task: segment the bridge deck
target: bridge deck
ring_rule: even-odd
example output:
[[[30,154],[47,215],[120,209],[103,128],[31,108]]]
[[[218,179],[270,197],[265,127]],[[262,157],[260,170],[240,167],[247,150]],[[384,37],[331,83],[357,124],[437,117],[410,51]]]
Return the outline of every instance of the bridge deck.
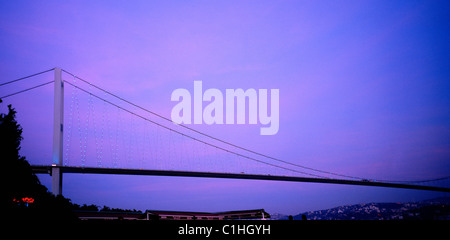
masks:
[[[85,167],[73,167],[64,166],[59,167],[63,173],[76,173],[99,174],[137,175],[169,176],[190,177],[215,178],[245,179],[258,180],[283,181],[304,182],[317,183],[338,184],[382,187],[397,188],[423,190],[446,192],[450,192],[450,188],[418,185],[397,183],[381,182],[352,180],[325,178],[297,177],[293,176],[262,175],[254,174],[219,173],[215,172],[202,172],[184,171],[162,170],[125,169],[119,168],[107,168]],[[46,173],[50,174],[52,166],[32,166],[33,171],[36,173]]]

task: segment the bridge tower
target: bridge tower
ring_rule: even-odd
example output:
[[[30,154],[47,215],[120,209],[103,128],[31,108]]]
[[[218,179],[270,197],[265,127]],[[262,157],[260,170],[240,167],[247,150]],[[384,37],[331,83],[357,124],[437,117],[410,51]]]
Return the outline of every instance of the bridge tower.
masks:
[[[53,143],[52,166],[51,171],[52,181],[51,190],[54,195],[62,195],[62,172],[60,167],[63,165],[63,134],[64,112],[64,85],[61,74],[61,68],[54,68],[54,109],[53,132]]]

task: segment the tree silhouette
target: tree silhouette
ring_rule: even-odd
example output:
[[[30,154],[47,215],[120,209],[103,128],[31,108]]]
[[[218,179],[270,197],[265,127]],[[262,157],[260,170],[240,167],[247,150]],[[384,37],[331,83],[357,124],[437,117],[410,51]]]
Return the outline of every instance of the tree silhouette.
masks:
[[[0,114],[0,157],[6,173],[1,175],[7,178],[3,181],[5,193],[3,196],[6,198],[8,205],[15,204],[11,199],[18,199],[34,197],[42,192],[47,190],[40,182],[36,175],[32,171],[31,167],[24,157],[19,154],[21,139],[22,141],[22,128],[15,119],[16,115],[16,111],[8,104],[9,114]]]
[[[16,113],[15,109],[8,105],[8,114],[0,114],[0,160],[3,165],[2,181],[1,208],[7,208],[3,211],[9,219],[28,220],[46,219],[49,220],[63,220],[76,219],[72,213],[72,205],[70,201],[62,196],[55,196],[49,192],[46,187],[41,184],[38,178],[33,172],[31,167],[24,156],[20,156],[19,152],[21,148],[22,134],[23,130],[16,120]]]
[[[3,216],[10,220],[32,220],[39,221],[43,220],[58,221],[77,220],[72,210],[92,211],[96,212],[101,211],[106,212],[110,211],[123,212],[136,212],[136,210],[125,210],[104,206],[100,211],[98,206],[91,204],[81,206],[77,204],[72,204],[70,200],[60,195],[56,196],[49,192],[47,188],[41,184],[38,177],[34,174],[30,165],[24,156],[20,156],[19,152],[21,148],[22,135],[23,129],[16,120],[16,110],[10,105],[8,105],[8,114],[0,113],[0,159],[4,172],[1,174],[2,178],[1,184],[2,184],[0,199]]]

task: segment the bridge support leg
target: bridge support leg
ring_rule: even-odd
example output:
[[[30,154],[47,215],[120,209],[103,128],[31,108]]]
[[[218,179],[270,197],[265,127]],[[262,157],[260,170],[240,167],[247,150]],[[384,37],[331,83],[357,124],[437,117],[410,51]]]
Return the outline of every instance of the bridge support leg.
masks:
[[[52,172],[52,192],[54,195],[58,195],[62,194],[62,172],[59,167],[63,165],[63,127],[64,119],[63,121],[64,111],[64,86],[63,81],[61,75],[61,68],[55,68],[54,73],[54,109],[53,132],[53,139]]]
[[[52,182],[51,189],[52,193],[56,196],[58,195],[62,195],[62,182],[63,178],[61,169],[59,167],[53,166],[51,172],[52,178]]]

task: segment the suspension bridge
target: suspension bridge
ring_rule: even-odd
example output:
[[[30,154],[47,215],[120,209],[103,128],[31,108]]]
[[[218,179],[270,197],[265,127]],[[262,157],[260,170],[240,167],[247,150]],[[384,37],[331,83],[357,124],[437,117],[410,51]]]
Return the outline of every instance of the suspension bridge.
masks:
[[[24,94],[53,84],[53,115],[52,134],[51,156],[44,155],[35,159],[28,159],[34,172],[51,174],[52,178],[51,190],[55,195],[62,194],[63,173],[76,173],[175,176],[211,178],[225,178],[339,184],[397,188],[450,192],[448,185],[449,176],[431,179],[405,181],[376,179],[349,175],[310,167],[293,162],[269,156],[215,137],[185,125],[174,124],[170,119],[130,101],[61,68],[54,68],[0,84],[0,99],[20,98]],[[39,81],[34,82],[33,78],[41,77]],[[18,85],[25,81],[29,85]]]

